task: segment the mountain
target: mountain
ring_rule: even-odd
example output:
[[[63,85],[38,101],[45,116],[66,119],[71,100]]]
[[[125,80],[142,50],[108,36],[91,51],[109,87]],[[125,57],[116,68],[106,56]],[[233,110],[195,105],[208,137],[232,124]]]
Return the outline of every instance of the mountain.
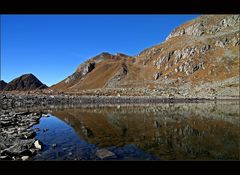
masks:
[[[7,83],[5,81],[1,80],[0,81],[0,90],[2,90],[6,87]]]
[[[203,15],[184,24],[178,27],[171,32],[164,42],[144,50],[134,57],[129,56],[122,54],[113,55],[108,53],[102,53],[80,65],[75,72],[64,80],[51,87],[53,89],[68,92],[79,92],[82,90],[99,90],[104,91],[112,89],[131,89],[125,92],[131,93],[130,90],[135,91],[139,89],[145,89],[143,93],[150,89],[154,94],[158,95],[171,94],[204,95],[208,94],[220,96],[239,96],[239,64],[240,56],[239,49],[240,41],[239,39],[240,15]]]
[[[32,74],[25,74],[21,76],[17,78],[16,78],[10,82],[5,86],[4,90],[8,91],[17,90],[21,91],[30,90],[43,89],[48,87],[40,81]]]
[[[106,52],[104,52],[90,59],[79,66],[74,73],[62,81],[57,84],[52,86],[51,88],[54,89],[58,90],[75,91],[87,89],[94,89],[107,87],[111,87],[115,85],[115,82],[119,81],[125,77],[127,75],[128,71],[128,66],[133,64],[135,62],[135,58],[132,57],[124,54],[119,53],[115,55],[110,54]]]

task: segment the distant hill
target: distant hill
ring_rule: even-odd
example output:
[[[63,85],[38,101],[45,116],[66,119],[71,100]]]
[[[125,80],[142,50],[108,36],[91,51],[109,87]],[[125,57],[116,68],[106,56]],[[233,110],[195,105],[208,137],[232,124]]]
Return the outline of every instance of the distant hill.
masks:
[[[6,84],[3,90],[8,91],[16,90],[21,91],[31,90],[42,89],[46,88],[48,87],[44,84],[37,78],[32,74],[25,74],[21,76],[17,78],[16,78],[10,82]]]
[[[198,93],[204,95],[208,93],[216,94],[224,96],[239,96],[239,64],[240,56],[239,49],[240,41],[239,39],[240,15],[203,15],[178,27],[171,32],[164,42],[146,49],[134,57],[129,56],[122,54],[113,55],[108,53],[103,53],[92,58],[80,65],[74,73],[62,81],[51,87],[53,89],[68,92],[78,92],[82,90],[117,88],[146,88],[155,90],[155,92],[163,93],[167,90],[174,88],[186,94],[190,93],[194,94]]]
[[[2,90],[6,87],[7,83],[5,81],[1,80],[0,81],[0,90]]]

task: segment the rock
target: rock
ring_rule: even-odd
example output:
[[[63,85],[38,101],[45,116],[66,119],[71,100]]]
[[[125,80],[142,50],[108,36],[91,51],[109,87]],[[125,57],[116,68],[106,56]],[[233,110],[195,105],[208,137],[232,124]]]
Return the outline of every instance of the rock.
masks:
[[[86,67],[84,67],[82,71],[82,75],[86,75],[87,74],[93,70],[95,68],[96,64],[95,62],[91,62],[93,63],[89,63]]]
[[[229,40],[226,38],[222,40],[218,40],[215,42],[215,46],[221,47],[224,48],[229,44]]]
[[[176,30],[176,29],[172,32],[170,34],[166,39],[167,40],[173,37],[181,36],[185,34],[185,29],[184,28],[180,30]]]
[[[160,126],[158,121],[154,121],[153,125],[155,128],[159,128]]]
[[[24,161],[25,161],[30,158],[29,157],[29,156],[23,156],[20,158]]]
[[[42,130],[44,131],[42,132],[46,132],[50,129],[47,128]]]
[[[201,68],[203,68],[204,70],[203,63],[198,63],[200,64],[195,65],[192,70],[192,74],[193,73],[200,69]]]
[[[218,24],[219,28],[225,28],[230,26],[234,26],[240,22],[239,15],[230,15],[220,21]]]
[[[15,144],[17,145],[14,145],[10,147],[7,149],[6,150],[6,154],[10,156],[28,156],[32,154],[29,149],[28,147],[27,149],[27,145],[19,144]]]
[[[38,132],[42,130],[39,128],[35,128],[31,131]]]
[[[27,139],[31,139],[35,137],[36,135],[36,133],[32,131],[31,132],[27,132],[23,133],[23,137],[21,138]]]
[[[96,153],[97,157],[99,157],[101,159],[112,158],[116,158],[116,155],[112,152],[106,149],[99,149],[99,151],[98,149]]]
[[[122,96],[118,93],[117,96],[118,97]]]
[[[183,72],[184,64],[183,64],[179,66],[179,71],[182,72]]]
[[[194,72],[198,70],[199,69],[199,65],[195,65],[193,68],[192,72]]]
[[[53,149],[54,148],[57,147],[57,144],[52,144]]]
[[[202,36],[204,33],[205,29],[203,24],[201,23],[197,23],[195,24],[190,26],[185,29],[185,31],[187,35],[198,36]]]
[[[240,41],[237,37],[233,37],[231,41],[231,42],[233,46],[237,46],[240,45]]]
[[[180,50],[176,50],[174,53],[176,60],[179,61],[182,57],[182,51]],[[177,62],[176,61],[176,63],[177,63]]]
[[[42,114],[42,117],[47,117],[45,118],[51,117],[47,114]]]
[[[180,29],[176,29],[165,39],[167,40],[174,37],[181,36],[185,35],[198,36],[198,37],[203,35],[205,31],[205,28],[203,24],[201,23],[197,23],[195,24],[194,24],[186,28],[183,28],[179,30]]]
[[[186,47],[188,48],[184,48],[181,53],[182,55],[182,57],[183,59],[194,55],[196,52],[197,54],[197,50],[198,51],[196,47]]]
[[[154,77],[155,80],[159,79],[159,77],[163,74],[159,72],[155,74]]]
[[[0,142],[0,150],[3,150],[7,148],[7,146],[3,143]]]
[[[200,49],[200,53],[204,54],[205,53],[212,47],[209,45],[203,45]]]
[[[6,155],[2,156],[0,156],[0,160],[11,160],[12,158],[10,156]]]
[[[41,150],[43,147],[40,141],[38,140],[37,139],[34,143],[35,148],[39,150]]]

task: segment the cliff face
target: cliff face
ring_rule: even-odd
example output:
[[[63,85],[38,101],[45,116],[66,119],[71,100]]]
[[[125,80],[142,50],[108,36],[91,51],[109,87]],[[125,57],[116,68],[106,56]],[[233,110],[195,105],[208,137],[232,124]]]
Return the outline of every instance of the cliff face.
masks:
[[[43,89],[48,87],[40,81],[32,74],[25,74],[13,80],[7,84],[3,90],[8,91],[16,90],[21,91],[30,90]]]
[[[76,72],[61,82],[51,88],[58,90],[62,90],[70,92],[82,90],[93,89],[120,88],[141,88],[154,89],[157,91],[167,90],[170,88],[176,88],[184,93],[196,93],[203,94],[205,93],[220,94],[224,96],[239,96],[239,48],[240,42],[239,37],[240,15],[204,15],[180,26],[173,30],[163,43],[146,49],[135,57],[132,57],[121,54],[113,55],[104,53],[97,56],[80,65]]]
[[[209,82],[223,80],[239,75],[239,26],[240,20],[239,15],[208,15],[206,16],[202,16],[183,25],[177,28],[169,35],[164,43],[145,50],[137,56],[138,63],[142,64],[145,69],[150,69],[157,74],[151,76],[162,84],[167,84],[174,83],[175,85],[179,85],[187,83],[194,85]],[[149,81],[150,77],[145,76]],[[157,82],[152,84],[158,84]]]

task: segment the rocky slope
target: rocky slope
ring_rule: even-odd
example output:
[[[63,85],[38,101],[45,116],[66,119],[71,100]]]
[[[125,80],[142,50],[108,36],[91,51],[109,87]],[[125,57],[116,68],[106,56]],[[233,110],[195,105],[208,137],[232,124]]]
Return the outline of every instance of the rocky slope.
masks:
[[[130,89],[134,88],[134,90],[144,89],[143,92],[150,90],[156,95],[163,95],[161,94],[174,95],[179,94],[182,96],[208,96],[239,97],[239,48],[240,42],[239,37],[240,15],[203,15],[180,26],[173,30],[163,43],[157,45],[146,49],[136,56],[132,57],[122,54],[112,55],[107,53],[103,53],[87,61],[79,66],[76,72],[61,82],[53,86],[52,89],[68,92],[80,92],[83,90],[92,91],[93,95],[96,90],[101,91],[113,91],[121,89]],[[129,95],[127,90],[125,95]]]
[[[39,80],[32,74],[25,74],[21,76],[17,78],[16,78],[4,86],[3,90],[7,91],[11,91],[15,90],[20,91],[32,90],[41,89],[47,88],[48,87]]]

